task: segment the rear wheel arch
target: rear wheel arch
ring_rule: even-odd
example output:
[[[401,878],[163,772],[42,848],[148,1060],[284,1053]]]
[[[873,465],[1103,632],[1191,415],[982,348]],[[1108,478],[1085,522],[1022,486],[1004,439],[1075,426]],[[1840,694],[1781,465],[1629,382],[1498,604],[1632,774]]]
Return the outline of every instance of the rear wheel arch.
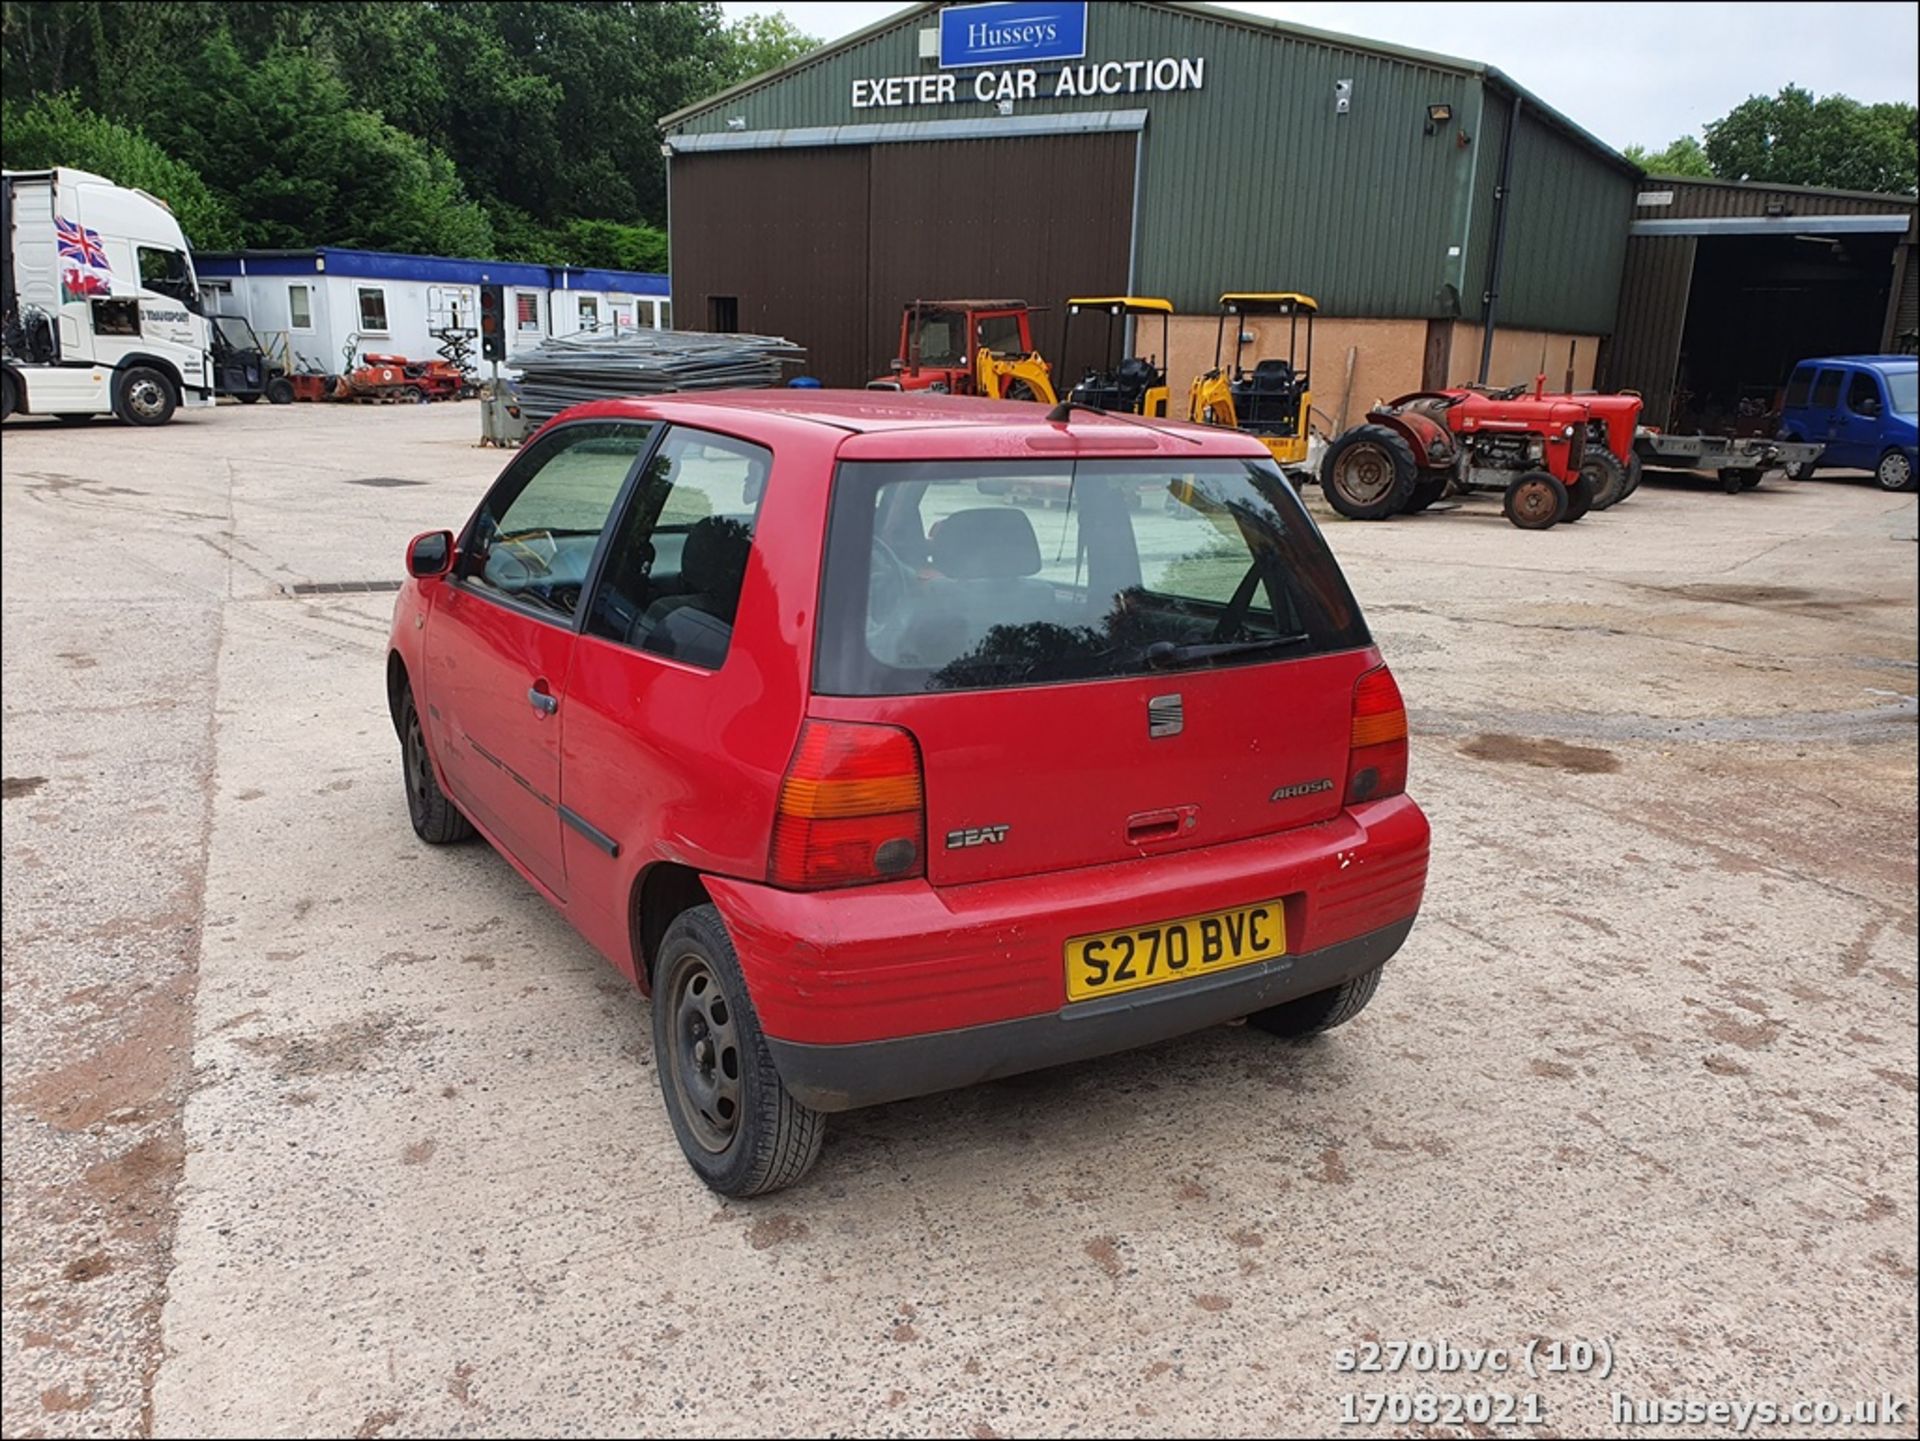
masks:
[[[636,979],[644,990],[651,992],[653,971],[662,941],[674,921],[686,911],[712,902],[699,870],[673,862],[656,862],[636,876],[630,897],[629,924]]]

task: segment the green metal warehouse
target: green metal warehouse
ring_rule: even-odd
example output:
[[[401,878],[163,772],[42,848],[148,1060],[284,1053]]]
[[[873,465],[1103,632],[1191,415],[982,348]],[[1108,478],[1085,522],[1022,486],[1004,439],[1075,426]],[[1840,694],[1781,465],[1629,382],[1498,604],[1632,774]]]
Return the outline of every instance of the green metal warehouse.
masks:
[[[1589,384],[1614,319],[1640,171],[1494,68],[1191,3],[923,5],[666,117],[674,314],[682,327],[781,333],[810,348],[810,369],[828,384],[859,384],[886,371],[906,301],[960,295],[1013,295],[1054,309],[1069,295],[1165,295],[1178,310],[1168,361],[1176,394],[1212,357],[1215,303],[1222,290],[1305,291],[1322,305],[1314,361],[1316,403],[1330,422],[1355,417],[1373,397],[1480,375],[1484,318],[1496,316],[1486,380]],[[1051,355],[1059,332],[1045,318],[1036,337]]]

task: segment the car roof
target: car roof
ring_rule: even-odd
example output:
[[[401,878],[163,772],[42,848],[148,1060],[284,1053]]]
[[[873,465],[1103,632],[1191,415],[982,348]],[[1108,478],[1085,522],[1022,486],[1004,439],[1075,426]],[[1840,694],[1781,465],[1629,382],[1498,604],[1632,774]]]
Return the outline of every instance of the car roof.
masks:
[[[962,458],[1054,455],[1059,459],[1087,453],[1177,454],[1192,458],[1259,458],[1269,454],[1261,442],[1239,431],[1175,421],[1143,422],[1074,406],[1063,423],[1049,420],[1050,409],[1036,403],[890,391],[785,388],[686,393],[596,401],[562,412],[561,419],[628,418],[722,430],[750,439],[755,421],[773,422],[769,429],[795,423],[841,438],[840,451],[863,458]]]
[[[1920,357],[1909,355],[1849,355],[1839,356],[1816,357],[1800,361],[1797,366],[1841,364],[1848,364],[1878,369],[1901,369],[1920,365]]]

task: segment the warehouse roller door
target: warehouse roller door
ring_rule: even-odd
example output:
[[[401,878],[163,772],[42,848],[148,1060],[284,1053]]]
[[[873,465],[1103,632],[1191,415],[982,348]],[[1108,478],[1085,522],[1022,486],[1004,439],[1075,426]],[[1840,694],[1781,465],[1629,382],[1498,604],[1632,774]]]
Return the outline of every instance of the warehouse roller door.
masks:
[[[700,152],[676,155],[671,163],[673,305],[679,328],[779,333],[809,349],[808,371],[830,385],[858,386],[885,372],[895,352],[901,307],[915,298],[1018,297],[1048,309],[1035,322],[1035,341],[1064,375],[1093,360],[1100,327],[1085,326],[1065,367],[1058,352],[1063,301],[1070,295],[1119,294],[1126,289],[1132,238],[1136,132],[996,139],[923,141],[857,146]]]

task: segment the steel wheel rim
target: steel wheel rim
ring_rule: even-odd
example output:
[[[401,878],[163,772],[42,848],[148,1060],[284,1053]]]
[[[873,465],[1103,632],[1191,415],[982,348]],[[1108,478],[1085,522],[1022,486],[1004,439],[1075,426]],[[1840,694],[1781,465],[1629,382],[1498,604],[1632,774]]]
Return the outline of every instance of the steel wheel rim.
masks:
[[[425,816],[430,804],[432,779],[430,761],[428,757],[417,710],[409,708],[403,746],[405,778],[410,809],[416,818]]]
[[[702,957],[690,955],[678,967],[669,1004],[672,1028],[668,1054],[665,1059],[679,1112],[697,1144],[712,1155],[727,1152],[738,1133],[742,1108],[742,1071],[737,1023],[714,971]]]
[[[1515,494],[1515,513],[1530,522],[1539,522],[1551,519],[1555,510],[1554,498],[1547,482],[1534,481],[1519,486]]]
[[[1911,477],[1911,467],[1905,455],[1896,453],[1888,456],[1882,461],[1879,470],[1879,480],[1883,488],[1895,490],[1905,488]]]
[[[1394,468],[1391,457],[1378,445],[1368,443],[1352,446],[1342,457],[1336,469],[1336,480],[1341,490],[1351,499],[1360,503],[1369,503],[1379,500],[1389,492],[1394,482]]]
[[[159,382],[148,378],[140,378],[127,387],[126,394],[129,407],[136,413],[143,416],[158,415],[164,407],[164,395]]]

